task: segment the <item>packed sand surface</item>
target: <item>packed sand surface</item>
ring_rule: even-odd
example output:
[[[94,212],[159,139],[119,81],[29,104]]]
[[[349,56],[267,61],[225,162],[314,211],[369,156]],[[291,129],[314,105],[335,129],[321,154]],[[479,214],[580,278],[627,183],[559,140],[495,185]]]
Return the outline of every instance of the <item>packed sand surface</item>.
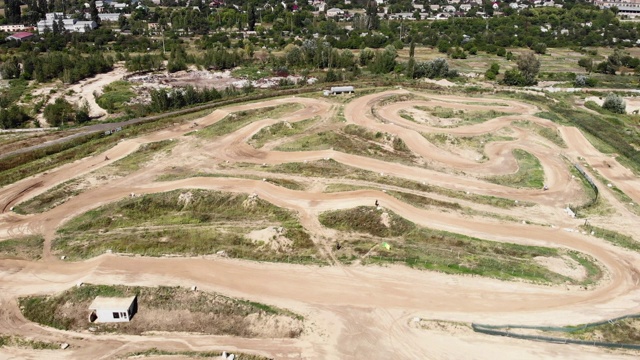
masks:
[[[585,220],[571,218],[562,210],[568,205],[585,198],[583,185],[571,175],[569,159],[600,173],[638,204],[640,200],[640,180],[613,158],[596,150],[577,128],[562,126],[533,115],[540,111],[536,106],[515,100],[420,93],[409,101],[382,102],[394,96],[410,94],[405,90],[394,90],[351,98],[344,106],[345,122],[401,138],[418,160],[414,165],[329,150],[281,152],[268,145],[256,150],[247,141],[261,129],[283,121],[293,124],[316,116],[322,124],[335,122],[339,100],[290,97],[220,108],[193,123],[178,124],[143,136],[124,140],[106,152],[77,161],[0,188],[0,240],[41,233],[45,239],[42,260],[0,259],[0,333],[26,336],[72,345],[66,350],[0,349],[0,358],[113,359],[153,347],[170,351],[236,351],[281,359],[636,359],[639,353],[605,350],[593,347],[536,342],[483,335],[462,326],[422,323],[422,319],[499,324],[566,325],[597,321],[640,311],[640,255],[576,230]],[[57,230],[64,222],[93,208],[131,196],[168,191],[176,189],[207,189],[255,195],[261,199],[296,212],[303,227],[328,243],[317,245],[326,251],[330,266],[310,266],[280,263],[265,263],[215,256],[197,257],[147,257],[106,254],[84,261],[62,261],[50,249]],[[373,205],[376,200],[385,209],[422,226],[490,240],[527,245],[568,248],[594,258],[607,274],[601,281],[586,288],[538,284],[415,270],[404,266],[343,265],[331,257],[332,232],[319,224],[318,215],[325,211]],[[289,309],[303,316],[305,331],[296,339],[246,338],[163,332],[144,336],[80,333],[51,329],[28,322],[21,314],[16,299],[28,295],[60,293],[80,282],[147,286],[170,285],[191,286]],[[451,189],[536,204],[531,207],[516,207],[494,211],[519,221],[510,221],[443,211],[437,208],[417,208],[379,190],[367,189],[367,181],[351,180],[347,183],[362,189],[329,193],[322,190],[336,179],[278,174],[282,177],[308,184],[306,190],[293,190],[260,180],[268,174],[231,166],[240,163],[267,167],[290,162],[307,162],[329,159],[348,166]],[[137,150],[142,144],[171,139],[177,143],[170,153],[125,176],[105,178],[89,189],[44,213],[20,216],[9,209],[72,178],[92,175]],[[483,148],[487,160],[482,162],[431,144],[422,133],[439,133],[470,137],[495,132],[523,119],[557,130],[568,147],[562,149],[533,132],[512,126],[514,140],[490,142]],[[400,110],[435,105],[460,110],[497,110],[510,114],[475,124],[444,128],[401,118]],[[184,134],[216,123],[230,113],[297,102],[304,107],[275,119],[257,120],[228,134],[206,141]],[[484,181],[487,176],[512,174],[519,170],[512,150],[524,149],[540,160],[548,190],[509,187]],[[615,197],[612,189],[598,182],[602,196],[615,211],[615,218],[593,219],[589,221],[634,236],[640,219]],[[265,248],[286,250],[290,240],[276,227],[264,227],[248,237]],[[571,259],[563,260],[540,258],[538,263],[577,280],[585,276],[584,269]],[[182,178],[171,181],[155,181],[172,167],[181,173],[218,172],[226,176]],[[485,204],[463,203],[479,211],[487,210]],[[383,222],[388,225],[389,213],[383,212]]]

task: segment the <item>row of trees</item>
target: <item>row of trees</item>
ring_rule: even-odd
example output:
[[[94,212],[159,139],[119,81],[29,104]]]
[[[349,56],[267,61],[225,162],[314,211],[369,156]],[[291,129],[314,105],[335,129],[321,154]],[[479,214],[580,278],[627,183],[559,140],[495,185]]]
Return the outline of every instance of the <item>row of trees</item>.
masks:
[[[16,56],[7,59],[0,67],[0,74],[5,79],[11,79],[22,78],[28,80],[34,79],[40,82],[44,82],[56,79],[60,79],[66,83],[73,83],[100,73],[108,72],[112,70],[114,61],[111,57],[107,57],[97,54],[87,56],[77,53],[52,52],[43,54],[31,53],[27,53],[20,57]]]
[[[150,91],[151,100],[149,106],[149,110],[153,112],[162,112],[173,109],[178,109],[186,106],[198,104],[220,99],[223,96],[214,88],[197,89],[192,86],[185,86],[187,87],[168,90],[163,88]]]

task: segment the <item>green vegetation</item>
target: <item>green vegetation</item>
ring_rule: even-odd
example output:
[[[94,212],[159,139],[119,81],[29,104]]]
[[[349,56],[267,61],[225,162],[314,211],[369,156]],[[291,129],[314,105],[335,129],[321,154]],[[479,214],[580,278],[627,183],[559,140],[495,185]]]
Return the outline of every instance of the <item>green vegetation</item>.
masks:
[[[245,337],[257,337],[261,335],[251,328],[250,318],[258,314],[258,319],[276,316],[282,316],[302,321],[302,317],[287,310],[268,305],[232,298],[216,293],[193,291],[185,288],[164,286],[154,287],[96,285],[81,284],[54,296],[36,296],[19,298],[19,302],[23,315],[31,321],[47,326],[63,330],[83,331],[93,327],[96,332],[114,332],[137,335],[150,331],[180,331],[219,335],[227,335]],[[137,295],[138,311],[127,323],[92,323],[88,321],[88,307],[96,296],[113,297],[125,297]],[[290,327],[285,334],[282,330],[274,332],[274,337],[297,337],[301,331],[301,327]]]
[[[603,228],[590,225],[582,225],[580,228],[585,231],[592,232],[595,237],[601,238],[615,245],[631,250],[640,252],[640,242],[636,241],[630,236],[622,234],[621,233]]]
[[[522,121],[514,121],[513,125],[524,128],[532,130],[539,135],[549,140],[558,146],[562,148],[566,148],[567,146],[559,132],[559,131],[548,127],[542,126],[527,120]]]
[[[444,119],[454,119],[458,120],[454,125],[445,127],[455,127],[467,125],[471,125],[484,122],[488,120],[503,116],[510,115],[510,113],[501,112],[493,110],[477,110],[473,111],[459,110],[454,110],[453,108],[437,106],[433,107],[415,106],[416,109],[430,113],[433,116]]]
[[[162,256],[168,254],[177,254],[191,256],[216,253],[223,250],[228,256],[266,261],[284,261],[322,263],[317,257],[317,250],[309,235],[300,225],[294,213],[275,206],[259,198],[242,194],[232,194],[201,190],[177,190],[169,192],[129,198],[90,211],[72,219],[59,229],[59,237],[54,240],[52,247],[54,251],[71,259],[87,258],[99,255],[109,250],[120,253],[130,253],[151,256]],[[245,235],[254,230],[264,229],[269,226],[282,227],[281,236],[287,239],[287,243],[277,247],[248,239]]]
[[[482,155],[479,159],[479,161],[485,161],[488,159],[484,153],[485,145],[491,142],[505,141],[514,141],[517,139],[503,134],[512,129],[508,128],[504,128],[493,133],[489,133],[477,136],[458,136],[442,133],[422,133],[423,137],[433,144],[440,147],[444,147],[447,145],[458,147],[464,149],[471,149]]]
[[[250,175],[225,174],[223,173],[204,173],[200,172],[196,173],[191,173],[179,170],[175,173],[163,174],[157,177],[155,181],[172,181],[190,178],[199,177],[234,178],[260,180],[279,186],[293,190],[303,190],[307,187],[299,182],[293,180],[281,178],[270,178],[268,177],[262,178],[258,176]]]
[[[283,115],[302,108],[302,105],[295,103],[291,103],[282,105],[266,107],[249,110],[240,111],[229,115],[217,122],[195,133],[190,133],[186,135],[194,134],[199,137],[207,139],[216,137],[233,132],[255,121],[263,119],[277,119]]]
[[[636,318],[627,318],[604,324],[568,333],[570,337],[582,340],[605,342],[620,344],[640,344],[640,319]]]
[[[62,204],[77,195],[83,192],[85,183],[82,179],[76,178],[60,184],[43,193],[36,196],[26,201],[21,203],[14,207],[14,212],[21,214],[25,214],[42,213]]]
[[[0,241],[0,257],[13,257],[22,259],[33,260],[40,259],[43,251],[44,238],[39,235],[34,235],[30,236],[9,239]]]
[[[101,107],[111,113],[123,111],[129,101],[136,96],[132,89],[132,84],[127,81],[119,80],[121,81],[116,81],[103,87],[101,96],[96,97],[96,103]]]
[[[48,342],[25,338],[25,337],[13,335],[0,335],[0,348],[5,347],[11,347],[26,348],[38,350],[53,350],[60,349],[59,345],[55,343]]]
[[[387,191],[388,194],[401,200],[406,203],[422,208],[436,207],[440,208],[453,210],[458,211],[464,209],[460,204],[451,202],[438,200],[431,198],[427,197],[404,192],[392,191]]]
[[[372,207],[359,207],[352,209],[321,213],[319,220],[323,225],[333,229],[357,232],[356,234],[346,234],[336,255],[341,261],[349,262],[361,256],[363,262],[374,263],[403,262],[414,268],[434,270],[454,274],[469,274],[492,277],[508,280],[520,279],[543,283],[559,283],[590,284],[602,277],[602,272],[591,260],[581,254],[560,249],[488,241],[453,233],[420,227],[389,211],[380,211]],[[588,277],[584,280],[576,280],[553,272],[535,261],[535,257],[559,257],[569,255],[587,269]],[[384,241],[390,245],[389,250],[379,244]]]
[[[173,351],[161,350],[156,348],[152,348],[147,350],[134,352],[124,355],[124,358],[136,358],[154,356],[152,357],[165,356],[178,356],[181,358],[213,358],[220,357],[223,353],[220,351],[203,351],[199,352],[195,351]],[[238,359],[247,360],[269,360],[269,358],[257,355],[241,353],[234,351],[229,351],[226,353],[233,353]]]
[[[561,104],[555,104],[547,102],[550,110],[563,118],[567,122],[583,130],[594,137],[599,139],[604,143],[609,146],[618,154],[618,161],[631,169],[636,173],[640,173],[640,152],[637,147],[640,145],[640,134],[635,127],[635,121],[631,115],[619,115],[611,116],[594,114],[589,112],[568,107]],[[597,141],[594,144],[600,151],[609,152],[605,149],[600,149]]]
[[[0,164],[0,186],[8,184],[27,177],[62,165],[82,158],[103,152],[115,145],[121,140],[155,131],[177,123],[194,119],[211,112],[210,109],[174,117],[167,117],[147,123],[125,127],[123,130],[109,136],[97,134],[82,136],[60,144],[56,144],[4,158]]]
[[[343,192],[361,190],[365,190],[378,189],[378,187],[368,186],[355,185],[340,183],[336,183],[332,184],[329,184],[325,187],[324,192],[326,193],[339,192]]]
[[[502,208],[509,208],[517,206],[533,206],[533,203],[525,202],[515,203],[513,200],[491,196],[469,193],[462,191],[458,191],[414,181],[391,176],[382,176],[373,172],[359,169],[341,164],[333,160],[321,160],[305,163],[287,163],[281,164],[264,169],[265,171],[283,173],[295,174],[307,177],[342,178],[364,181],[368,181],[374,184],[379,184],[393,186],[427,193],[431,192],[450,197]]]
[[[320,132],[303,137],[284,144],[277,147],[276,150],[285,151],[308,151],[334,149],[334,150],[350,154],[382,159],[389,161],[412,164],[415,156],[406,146],[400,138],[379,132],[375,133],[357,125],[349,124],[338,130],[326,131]],[[392,147],[393,151],[387,149],[388,145]]]
[[[606,188],[612,190],[613,195],[625,206],[628,210],[636,215],[640,216],[640,206],[636,203],[626,194],[614,184],[613,183],[611,187]],[[611,182],[603,176],[595,169],[593,169],[592,173],[601,183],[607,185]]]
[[[251,137],[249,143],[256,148],[261,148],[268,142],[288,137],[299,134],[306,130],[317,122],[319,118],[315,116],[314,118],[292,123],[290,123],[283,121],[267,127],[263,128]]]
[[[161,151],[166,153],[170,152],[171,148],[176,145],[176,141],[168,140],[161,141],[143,144],[134,152],[119,160],[110,165],[110,168],[113,168],[118,175],[125,176],[134,172],[143,167],[144,163],[149,161]]]
[[[513,154],[518,163],[518,171],[514,174],[495,176],[486,178],[489,182],[512,187],[537,188],[542,188],[544,184],[544,172],[538,159],[530,153],[520,149],[514,149]]]

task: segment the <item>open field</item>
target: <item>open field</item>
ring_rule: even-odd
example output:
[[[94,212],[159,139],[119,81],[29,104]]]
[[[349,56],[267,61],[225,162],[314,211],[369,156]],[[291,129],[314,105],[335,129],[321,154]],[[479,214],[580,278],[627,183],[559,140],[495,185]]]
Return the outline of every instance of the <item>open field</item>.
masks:
[[[261,304],[227,297],[219,294],[196,291],[178,287],[137,287],[82,284],[55,296],[40,296],[20,298],[19,302],[25,317],[34,322],[57,329],[78,331],[87,330],[98,333],[140,334],[151,331],[176,331],[220,335],[230,335],[250,338],[257,337],[290,338],[297,337],[302,330],[302,318],[288,311]],[[122,323],[92,323],[88,321],[88,307],[96,296],[117,297],[126,297],[136,295],[138,299],[138,311],[133,317],[136,321]]]
[[[128,128],[111,138],[96,137],[41,158],[27,154],[3,162],[0,196],[0,338],[15,337],[45,343],[70,343],[69,350],[38,350],[13,346],[2,348],[15,357],[36,357],[37,351],[50,351],[62,358],[148,358],[214,356],[230,349],[256,358],[303,359],[465,358],[472,353],[477,359],[519,358],[633,359],[638,353],[493,337],[477,333],[459,323],[515,324],[560,326],[592,322],[638,312],[640,255],[635,234],[639,218],[629,203],[640,203],[640,179],[623,164],[635,164],[633,120],[590,112],[564,97],[525,93],[472,95],[452,89],[438,93],[403,89],[388,89],[341,97],[293,96],[221,107],[188,119],[168,119]],[[85,320],[87,303],[100,292],[114,295],[140,294],[140,313],[127,324],[94,327]],[[573,168],[574,163],[581,164],[599,189],[598,197]],[[558,63],[556,71],[570,68],[560,60],[578,55],[553,51],[550,59]],[[416,319],[438,318],[443,322],[424,324]],[[621,157],[601,152],[603,144]],[[566,207],[579,209],[576,219]],[[596,145],[589,141],[604,132]]]

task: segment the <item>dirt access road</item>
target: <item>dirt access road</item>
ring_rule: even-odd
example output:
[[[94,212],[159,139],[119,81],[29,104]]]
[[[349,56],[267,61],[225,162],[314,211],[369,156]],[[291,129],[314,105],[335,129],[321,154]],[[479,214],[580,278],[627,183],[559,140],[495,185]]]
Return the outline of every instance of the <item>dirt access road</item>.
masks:
[[[546,324],[567,325],[604,319],[640,311],[640,256],[581,233],[565,231],[576,228],[582,221],[563,216],[561,207],[582,196],[582,189],[559,158],[561,150],[571,158],[582,157],[638,203],[640,182],[614,160],[599,153],[576,131],[533,116],[537,109],[530,105],[501,99],[501,111],[520,114],[456,128],[434,128],[399,117],[400,102],[383,105],[382,101],[407,91],[399,90],[357,97],[345,105],[345,121],[401,137],[412,152],[452,170],[445,172],[332,151],[283,152],[254,149],[246,141],[261,128],[283,121],[291,123],[316,116],[328,121],[335,116],[336,106],[332,101],[295,97],[222,108],[197,121],[199,127],[213,124],[232,112],[287,103],[300,103],[304,108],[276,119],[259,120],[213,142],[182,135],[194,130],[189,123],[123,142],[104,153],[72,163],[0,189],[0,239],[39,233],[46,235],[43,260],[31,261],[5,259],[0,261],[0,333],[22,335],[72,344],[68,351],[41,351],[3,348],[0,358],[41,358],[115,358],[134,351],[156,347],[168,350],[235,350],[283,359],[429,359],[558,358],[603,359],[634,358],[638,355],[585,347],[496,338],[467,331],[423,330],[411,325],[414,317],[487,323]],[[64,221],[93,208],[135,194],[151,193],[184,188],[197,188],[256,194],[275,205],[297,211],[306,230],[331,235],[316,219],[320,212],[371,204],[377,199],[386,208],[418,224],[490,240],[568,248],[592,255],[606,270],[607,275],[601,283],[586,290],[564,286],[546,286],[476,277],[454,276],[393,266],[327,266],[323,267],[262,263],[213,257],[191,258],[154,258],[105,255],[83,262],[64,262],[51,255],[51,244],[56,230]],[[167,333],[141,336],[107,335],[67,332],[40,327],[23,319],[15,302],[18,296],[61,292],[81,281],[100,284],[161,285],[195,285],[204,290],[210,290],[288,308],[305,316],[307,329],[299,339],[252,339]],[[232,177],[241,170],[228,170],[229,178],[191,178],[169,182],[155,182],[155,178],[171,166],[217,172],[223,164],[252,163],[267,166],[290,162],[314,161],[327,158],[354,167],[454,189],[536,203],[535,210],[517,207],[510,210],[513,216],[552,226],[531,225],[462,215],[433,209],[418,209],[374,189],[324,194],[322,185],[305,191],[291,190],[260,181]],[[20,216],[7,210],[13,205],[44,192],[65,180],[92,173],[135,151],[142,144],[171,138],[178,142],[168,158],[152,162],[138,172],[103,183],[42,214]],[[432,146],[419,132],[483,134],[508,125],[513,119],[524,119],[559,130],[568,146],[563,151],[545,139],[523,131],[513,133],[516,140],[486,147],[489,160],[484,165]],[[479,177],[489,174],[507,174],[518,169],[511,152],[515,148],[523,148],[539,157],[550,191],[519,189],[488,183]],[[425,106],[439,105],[474,110],[488,110],[496,100],[422,94]],[[604,196],[615,206],[620,231],[639,220],[611,195],[611,190],[601,184]],[[611,166],[601,167],[604,157]],[[420,100],[412,100],[411,106],[420,104]],[[314,179],[321,185],[328,179]]]

